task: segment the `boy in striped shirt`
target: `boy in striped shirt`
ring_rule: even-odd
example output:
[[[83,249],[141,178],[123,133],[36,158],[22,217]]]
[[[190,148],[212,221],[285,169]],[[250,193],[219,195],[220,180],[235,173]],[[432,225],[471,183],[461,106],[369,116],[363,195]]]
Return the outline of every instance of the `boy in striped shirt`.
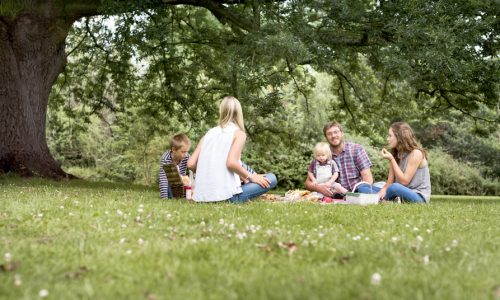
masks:
[[[159,180],[160,198],[172,198],[172,190],[169,185],[167,177],[163,168],[163,165],[168,164],[173,164],[177,166],[181,176],[187,176],[187,162],[190,156],[188,152],[191,146],[191,142],[189,138],[184,133],[180,133],[173,136],[170,141],[170,150],[166,151],[162,156],[161,159],[159,175]]]

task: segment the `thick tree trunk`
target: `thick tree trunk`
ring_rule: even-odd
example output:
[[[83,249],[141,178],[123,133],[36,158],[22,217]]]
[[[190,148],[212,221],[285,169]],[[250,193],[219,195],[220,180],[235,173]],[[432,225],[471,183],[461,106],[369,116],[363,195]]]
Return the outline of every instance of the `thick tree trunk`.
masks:
[[[46,117],[49,93],[54,82],[65,66],[66,56],[64,51],[65,41],[70,25],[64,20],[54,18],[50,15],[50,11],[35,14],[25,13],[9,18],[0,16],[0,172],[14,172],[26,176],[38,176],[54,178],[66,178],[70,176],[64,172],[50,154],[46,140]]]

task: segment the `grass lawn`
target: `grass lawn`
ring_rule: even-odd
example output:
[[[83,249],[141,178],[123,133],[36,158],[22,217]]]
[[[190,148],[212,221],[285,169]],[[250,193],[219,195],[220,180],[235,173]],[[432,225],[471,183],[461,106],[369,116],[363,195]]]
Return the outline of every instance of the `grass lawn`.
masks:
[[[284,204],[257,201],[244,205],[222,204],[194,204],[179,200],[161,201],[156,190],[122,184],[89,183],[80,181],[54,182],[36,179],[0,178],[0,299],[201,299],[500,299],[500,197],[464,197],[434,196],[431,205],[380,205],[372,206],[322,205],[310,203]]]

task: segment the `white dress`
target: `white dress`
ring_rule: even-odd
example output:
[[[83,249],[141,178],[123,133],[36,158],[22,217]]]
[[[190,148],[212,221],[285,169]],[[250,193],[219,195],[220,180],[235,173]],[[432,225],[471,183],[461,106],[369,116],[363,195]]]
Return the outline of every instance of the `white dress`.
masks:
[[[234,134],[239,128],[233,123],[229,123],[223,128],[219,126],[213,128],[208,131],[204,137],[197,163],[196,172],[196,188],[193,199],[197,202],[211,202],[227,200],[242,192],[240,179],[238,175],[228,169],[226,163],[230,148],[233,141]]]

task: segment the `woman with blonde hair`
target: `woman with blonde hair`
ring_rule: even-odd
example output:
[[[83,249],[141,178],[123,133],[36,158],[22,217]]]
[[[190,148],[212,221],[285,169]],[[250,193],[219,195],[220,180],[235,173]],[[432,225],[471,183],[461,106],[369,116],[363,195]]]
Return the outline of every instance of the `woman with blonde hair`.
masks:
[[[429,203],[431,192],[430,176],[426,151],[420,145],[417,141],[411,127],[406,122],[396,122],[390,126],[387,139],[391,152],[387,151],[384,147],[381,152],[382,158],[389,160],[389,173],[387,181],[383,188],[379,192],[380,199],[389,200],[401,200],[416,203]]]
[[[198,202],[215,202],[228,200],[235,203],[244,202],[261,195],[277,185],[276,175],[270,173],[263,175],[249,172],[241,163],[241,154],[245,144],[246,138],[241,104],[235,97],[227,96],[222,101],[219,107],[219,121],[217,126],[209,130],[200,141],[188,162],[188,168],[196,172],[196,188],[193,199]]]

